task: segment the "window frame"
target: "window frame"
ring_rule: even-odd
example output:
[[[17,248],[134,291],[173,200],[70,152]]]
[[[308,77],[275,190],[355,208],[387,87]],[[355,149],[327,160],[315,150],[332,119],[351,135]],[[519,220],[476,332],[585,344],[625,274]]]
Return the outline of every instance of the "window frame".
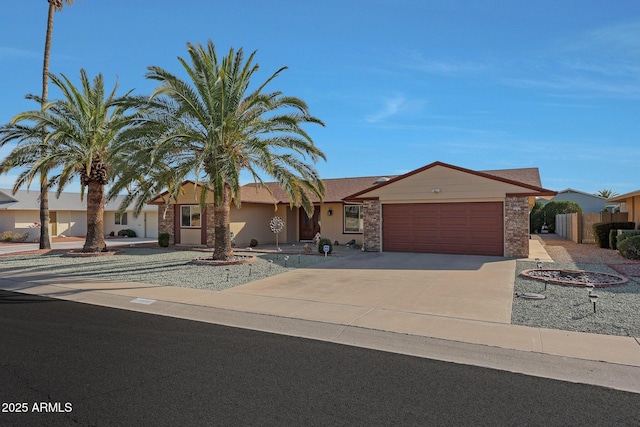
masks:
[[[180,205],[180,228],[194,229],[201,228],[202,220],[202,212],[199,205]],[[189,225],[184,225],[183,220],[185,217],[183,211],[185,208],[189,208]],[[199,217],[198,224],[193,226],[193,215],[197,212],[193,212],[194,208],[197,209]]]
[[[363,210],[362,212],[363,205],[355,204],[344,204],[343,207],[343,234],[363,234],[364,227]],[[347,229],[347,220],[348,216],[347,213],[348,209],[352,209],[353,208],[358,208],[358,222],[359,226],[357,231]],[[353,220],[355,218],[349,217]]]
[[[117,212],[115,213],[114,224],[117,225],[128,225],[128,216],[127,212],[122,212],[124,213],[120,214]]]

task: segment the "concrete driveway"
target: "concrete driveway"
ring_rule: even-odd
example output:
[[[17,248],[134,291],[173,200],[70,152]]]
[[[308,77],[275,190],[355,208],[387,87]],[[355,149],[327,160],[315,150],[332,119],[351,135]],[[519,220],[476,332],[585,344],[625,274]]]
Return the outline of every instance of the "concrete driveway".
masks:
[[[347,313],[366,313],[374,309],[395,311],[510,324],[514,287],[516,261],[498,257],[396,253],[361,253],[320,264],[314,268],[300,269],[222,291],[223,295],[238,294],[277,298],[280,302],[287,301],[298,307],[314,307],[298,304],[304,302],[321,302],[322,306]]]

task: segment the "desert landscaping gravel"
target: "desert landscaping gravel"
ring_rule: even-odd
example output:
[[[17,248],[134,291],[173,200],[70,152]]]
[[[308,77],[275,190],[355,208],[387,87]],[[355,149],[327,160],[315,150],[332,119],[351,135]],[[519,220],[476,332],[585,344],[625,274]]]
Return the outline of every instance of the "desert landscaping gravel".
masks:
[[[512,309],[512,324],[571,331],[636,337],[640,339],[640,263],[623,258],[617,251],[598,248],[591,244],[576,244],[550,235],[541,239],[548,253],[555,262],[542,264],[542,269],[584,270],[617,275],[630,279],[627,283],[593,290],[594,294],[598,295],[595,314],[593,304],[589,298],[589,291],[585,287],[561,285],[549,283],[546,287],[544,282],[524,277],[519,274],[524,270],[538,268],[535,262],[517,261],[514,291],[518,293],[535,293],[544,295],[547,299],[537,300],[514,297]],[[622,270],[630,275],[621,274]]]
[[[511,324],[562,330],[634,337],[640,341],[640,262],[624,259],[615,251],[597,248],[593,245],[568,242],[552,236],[545,236],[541,240],[550,256],[554,259],[554,263],[543,263],[543,268],[554,269],[583,270],[620,275],[630,280],[625,284],[595,289],[594,293],[598,295],[595,314],[586,288],[582,287],[559,285],[544,282],[521,276],[522,270],[538,268],[535,262],[517,261],[514,293],[538,293],[547,297],[541,300],[524,299],[514,295]],[[200,289],[222,290],[299,268],[309,267],[335,258],[301,253],[267,253],[235,251],[240,254],[250,254],[258,257],[254,263],[216,267],[191,264],[192,259],[209,256],[206,252],[165,250],[156,248],[136,247],[124,247],[119,255],[96,258],[67,258],[62,251],[54,251],[44,254],[26,254],[0,257],[0,276],[3,271],[19,269],[24,272],[47,273],[70,276],[82,276],[109,280],[140,282],[168,286],[177,286]],[[352,253],[349,249],[336,250],[337,256],[347,256]]]
[[[66,257],[64,251],[54,251],[39,255],[19,255],[0,258],[0,271],[19,269],[23,272],[46,273],[68,276],[77,276],[119,281],[139,282],[167,286],[176,286],[199,289],[222,290],[298,268],[309,267],[334,258],[314,254],[310,255],[294,253],[265,253],[236,251],[236,254],[256,255],[256,261],[248,264],[218,266],[194,265],[192,259],[210,257],[209,253],[197,251],[176,251],[148,248],[124,247],[119,255],[83,258]]]

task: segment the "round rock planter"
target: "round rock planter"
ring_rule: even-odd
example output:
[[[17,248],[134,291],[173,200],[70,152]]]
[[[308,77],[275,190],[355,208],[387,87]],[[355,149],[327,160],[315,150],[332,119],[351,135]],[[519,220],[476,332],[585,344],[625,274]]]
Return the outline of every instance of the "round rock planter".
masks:
[[[544,269],[529,269],[521,272],[520,274],[525,277],[550,283],[569,286],[583,287],[588,285],[592,285],[596,288],[600,288],[624,284],[628,282],[628,279],[617,275],[592,271],[576,270]]]

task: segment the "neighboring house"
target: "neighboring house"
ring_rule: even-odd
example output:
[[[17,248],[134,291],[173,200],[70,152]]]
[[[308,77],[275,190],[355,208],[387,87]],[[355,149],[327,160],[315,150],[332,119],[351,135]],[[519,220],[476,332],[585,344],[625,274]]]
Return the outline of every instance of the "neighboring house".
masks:
[[[600,196],[569,188],[556,193],[558,194],[549,200],[541,200],[544,204],[555,201],[568,201],[577,203],[582,209],[582,213],[599,213],[606,209],[610,204],[607,203],[606,199]]]
[[[538,168],[497,170],[478,172],[439,162],[436,162],[398,177],[376,177],[329,179],[323,180],[327,189],[323,204],[317,199],[314,215],[309,219],[302,208],[290,207],[288,199],[277,183],[268,183],[263,186],[252,184],[241,187],[241,208],[231,208],[231,231],[237,246],[247,246],[253,237],[261,243],[276,243],[275,235],[269,228],[270,219],[277,215],[284,220],[285,226],[277,241],[292,244],[312,240],[316,233],[343,244],[353,239],[368,251],[391,251],[494,255],[510,257],[528,257],[529,233],[529,214],[536,196],[554,196],[555,192],[542,188]],[[213,246],[212,230],[207,230],[207,223],[213,220],[199,206],[194,182],[186,181],[177,200],[168,200],[167,192],[158,196],[148,203],[158,205],[159,231],[170,235],[170,243]]]
[[[0,232],[11,231],[23,233],[28,232],[29,236],[28,240],[33,241],[39,237],[39,198],[40,192],[36,190],[18,190],[14,196],[11,190],[5,189],[0,189]],[[86,198],[81,202],[80,193],[73,193],[63,192],[58,199],[54,192],[49,192],[50,234],[53,237],[62,235],[70,237],[84,237],[87,231]],[[120,229],[133,229],[138,237],[157,238],[158,222],[157,206],[146,206],[137,218],[133,216],[133,211],[127,211],[121,215],[116,214],[123,197],[119,197],[105,205],[104,214],[104,232],[106,236],[111,232],[117,233]]]
[[[624,212],[628,213],[628,221],[635,222],[637,229],[640,229],[640,190],[632,192],[610,198],[606,200],[609,203],[620,203],[620,212]]]

